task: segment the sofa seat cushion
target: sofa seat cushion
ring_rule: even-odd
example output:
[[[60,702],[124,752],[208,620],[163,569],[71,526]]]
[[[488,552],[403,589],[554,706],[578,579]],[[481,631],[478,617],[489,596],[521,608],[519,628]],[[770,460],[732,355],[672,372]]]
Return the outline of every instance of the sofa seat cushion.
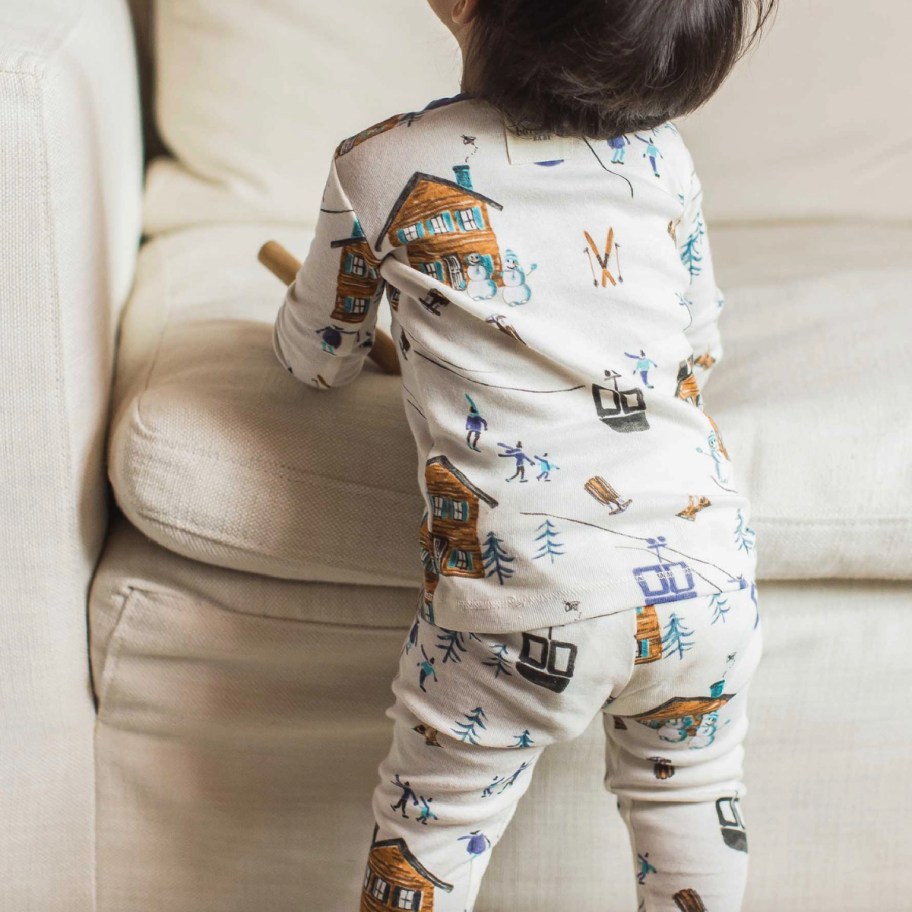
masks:
[[[281,225],[250,224],[201,227],[160,235],[142,248],[135,288],[122,322],[109,450],[109,474],[118,504],[131,522],[153,540],[182,555],[219,566],[290,579],[395,586],[421,585],[418,534],[424,504],[418,485],[420,467],[396,376],[384,375],[369,358],[356,383],[327,393],[310,389],[280,368],[272,349],[272,326],[284,289],[255,259],[261,242],[273,236],[300,257],[310,244],[308,231]],[[912,269],[904,266],[912,229],[872,225],[862,234],[849,223],[714,227],[712,237],[719,281],[727,296],[721,324],[726,353],[703,394],[705,407],[718,424],[742,487],[752,500],[760,579],[909,578],[908,543],[912,525],[912,414],[901,406],[910,387],[905,356],[912,325],[908,298]],[[378,325],[389,333],[389,306],[382,304]],[[863,268],[846,267],[846,249]]]
[[[383,712],[393,701],[390,684],[413,617],[419,590],[279,580],[198,564],[162,549],[116,517],[88,597],[92,671],[99,702],[96,735],[98,872],[102,909],[120,912],[245,912],[260,908],[275,912],[356,909],[373,820],[369,801],[393,726]],[[912,857],[912,827],[894,825],[885,839],[883,826],[912,804],[912,780],[897,774],[912,753],[912,730],[896,723],[907,711],[908,643],[912,634],[912,583],[832,581],[773,581],[760,586],[764,657],[751,688],[745,776],[752,871],[743,912],[897,910],[903,860]],[[510,827],[494,853],[477,909],[594,912],[637,907],[626,830],[604,785],[605,739],[600,718],[594,718],[583,736],[546,749]],[[442,682],[449,672],[437,657]]]

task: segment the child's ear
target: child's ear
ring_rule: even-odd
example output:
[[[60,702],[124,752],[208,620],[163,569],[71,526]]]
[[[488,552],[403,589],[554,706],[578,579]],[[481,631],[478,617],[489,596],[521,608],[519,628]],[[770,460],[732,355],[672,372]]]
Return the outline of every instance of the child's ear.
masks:
[[[471,21],[476,15],[478,7],[478,0],[457,0],[452,12],[453,21],[458,25],[464,25]]]

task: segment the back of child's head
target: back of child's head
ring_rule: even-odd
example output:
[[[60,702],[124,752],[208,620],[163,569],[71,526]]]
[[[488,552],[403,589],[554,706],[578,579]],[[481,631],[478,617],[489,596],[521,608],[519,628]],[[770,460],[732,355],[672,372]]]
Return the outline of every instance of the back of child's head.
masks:
[[[468,38],[462,88],[467,94],[482,98],[499,108],[513,131],[608,139],[639,130],[647,130],[697,109],[711,97],[759,35],[778,0],[479,0]]]

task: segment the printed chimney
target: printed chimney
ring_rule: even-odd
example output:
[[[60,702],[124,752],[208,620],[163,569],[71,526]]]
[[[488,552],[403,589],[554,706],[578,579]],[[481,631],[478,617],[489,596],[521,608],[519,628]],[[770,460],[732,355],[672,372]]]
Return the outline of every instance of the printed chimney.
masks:
[[[473,190],[469,165],[465,164],[453,165],[453,168],[457,182],[460,186],[469,190]]]

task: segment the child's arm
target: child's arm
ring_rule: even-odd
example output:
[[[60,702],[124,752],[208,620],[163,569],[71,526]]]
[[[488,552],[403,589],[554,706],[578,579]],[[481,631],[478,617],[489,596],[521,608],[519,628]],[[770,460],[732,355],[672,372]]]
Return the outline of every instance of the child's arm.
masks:
[[[690,167],[689,191],[685,197],[683,214],[676,232],[676,241],[680,257],[690,276],[690,285],[684,292],[692,320],[685,332],[694,352],[694,372],[701,390],[705,387],[713,368],[721,359],[723,351],[717,319],[725,302],[723,294],[716,284],[708,235],[702,211],[703,190],[700,180],[688,155]]]
[[[276,317],[273,335],[273,347],[279,362],[299,380],[317,389],[340,387],[352,383],[360,373],[373,340],[384,283],[378,272],[379,260],[371,249],[340,179],[334,158],[329,172],[314,235],[308,253],[286,295]]]

